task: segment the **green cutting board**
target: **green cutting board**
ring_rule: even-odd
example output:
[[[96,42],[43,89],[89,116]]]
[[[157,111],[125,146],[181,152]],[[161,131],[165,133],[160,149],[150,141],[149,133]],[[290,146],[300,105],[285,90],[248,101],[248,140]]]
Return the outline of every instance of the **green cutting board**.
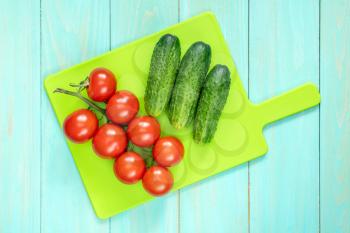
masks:
[[[320,96],[316,87],[312,84],[306,84],[279,96],[257,105],[250,102],[240,80],[234,63],[217,21],[212,13],[207,12],[156,33],[133,42],[63,71],[49,76],[45,80],[45,89],[61,126],[68,114],[79,108],[87,108],[85,104],[74,97],[53,93],[54,89],[58,87],[68,89],[68,83],[77,83],[86,77],[93,68],[100,67],[105,67],[113,71],[117,78],[118,90],[126,89],[131,91],[139,97],[141,107],[139,115],[145,114],[143,107],[143,99],[151,55],[155,44],[161,36],[167,33],[175,34],[181,41],[182,55],[193,42],[201,40],[209,44],[212,49],[212,57],[211,66],[218,64],[224,64],[228,66],[231,72],[231,87],[229,96],[218,125],[215,137],[209,145],[197,145],[192,140],[191,129],[176,130],[170,125],[166,116],[162,115],[158,118],[162,129],[162,135],[173,135],[181,139],[185,147],[185,153],[184,160],[178,165],[170,169],[174,176],[174,184],[173,191],[263,155],[267,152],[267,146],[262,132],[265,125],[316,105],[320,102]],[[68,141],[67,142],[97,216],[101,218],[107,218],[154,198],[143,190],[141,182],[134,185],[125,185],[118,181],[113,174],[113,160],[102,159],[94,154],[90,142],[83,144],[74,144]]]

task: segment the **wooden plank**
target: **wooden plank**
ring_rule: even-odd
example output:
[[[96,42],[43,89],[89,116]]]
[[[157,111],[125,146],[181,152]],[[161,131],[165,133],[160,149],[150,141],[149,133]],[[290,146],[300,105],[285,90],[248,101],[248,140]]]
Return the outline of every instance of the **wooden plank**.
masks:
[[[60,129],[45,92],[42,96],[42,174],[42,232],[109,232],[109,222],[97,219],[95,215],[73,160],[64,140],[62,130]],[[42,0],[42,75],[43,79],[49,74],[71,66],[108,50],[110,45],[109,34],[109,0],[80,1],[56,0]]]
[[[321,90],[322,97],[321,114],[321,126],[320,143],[321,153],[320,157],[321,171],[320,183],[321,193],[320,199],[321,213],[321,232],[326,233],[346,233],[350,232],[350,155],[350,149],[349,145],[350,139],[350,1],[344,1],[340,0],[336,1],[324,0],[321,6]]]
[[[12,233],[23,232],[40,232],[40,121],[41,117],[40,110],[40,94],[41,90],[40,71],[40,2],[27,0],[0,1],[0,29],[1,33],[0,44],[1,57],[0,62],[1,97],[0,102],[1,109],[0,124],[0,232]]]
[[[285,232],[319,232],[319,112],[317,107],[283,121],[276,123],[264,132],[269,146],[269,152],[266,156],[251,163],[250,170],[250,232]],[[306,1],[277,1],[273,0],[263,1],[252,0],[250,4],[249,57],[250,61],[249,68],[250,80],[249,78],[250,96],[254,102],[259,102],[303,83],[310,81],[318,84],[319,76],[319,4],[318,0]]]
[[[180,193],[180,232],[248,232],[248,172],[247,165],[243,165],[184,189]],[[219,22],[236,64],[242,81],[246,89],[248,88],[248,1],[219,1],[221,2],[207,0],[203,1],[195,0],[197,1],[180,1],[180,19],[183,20],[198,13],[209,10],[214,12]]]
[[[155,0],[147,1],[132,0],[130,1],[112,1],[111,12],[111,27],[112,47],[116,47],[146,35],[160,30],[178,22],[178,0],[164,1],[159,1]],[[159,232],[178,232],[178,205],[177,192],[176,192],[165,197],[159,198],[151,202],[116,216],[111,219],[111,232],[150,232],[154,233]]]

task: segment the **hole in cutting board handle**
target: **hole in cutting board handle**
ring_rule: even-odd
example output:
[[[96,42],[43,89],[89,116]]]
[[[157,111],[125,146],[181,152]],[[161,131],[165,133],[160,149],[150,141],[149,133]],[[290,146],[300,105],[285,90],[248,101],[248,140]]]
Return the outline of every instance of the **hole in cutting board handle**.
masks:
[[[320,103],[320,94],[316,85],[311,83],[307,83],[280,95],[272,98],[258,105],[257,106],[257,111],[260,117],[263,126],[302,111],[317,105]]]

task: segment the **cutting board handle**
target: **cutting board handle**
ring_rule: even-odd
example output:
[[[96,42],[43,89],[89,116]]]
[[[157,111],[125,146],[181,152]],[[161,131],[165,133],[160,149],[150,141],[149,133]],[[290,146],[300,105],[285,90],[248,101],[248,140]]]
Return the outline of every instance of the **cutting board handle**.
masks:
[[[318,105],[320,102],[320,94],[316,86],[312,83],[308,83],[303,85],[289,91],[285,93],[270,99],[262,103],[257,106],[260,119],[262,122],[263,126],[291,115],[302,111],[314,106]]]

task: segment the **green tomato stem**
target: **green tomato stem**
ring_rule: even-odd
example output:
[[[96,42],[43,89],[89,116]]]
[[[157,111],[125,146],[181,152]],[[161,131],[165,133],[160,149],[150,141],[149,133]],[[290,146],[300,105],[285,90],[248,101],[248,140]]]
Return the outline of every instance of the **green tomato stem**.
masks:
[[[145,162],[147,169],[155,164],[155,160],[153,158],[152,152],[152,148],[145,148],[139,147],[135,145],[130,141],[129,142],[127,147],[127,151],[132,151],[137,153],[142,157]]]
[[[78,88],[78,92],[80,92],[88,87],[90,83],[89,82],[89,77],[88,75],[85,79],[78,84],[72,83],[68,84],[72,87],[76,87]]]
[[[78,98],[87,104],[88,104],[89,107],[99,112],[105,116],[106,118],[106,114],[104,109],[100,107],[90,100],[82,96],[80,93],[66,90],[61,88],[56,88],[54,91],[54,93],[61,93],[77,97]]]

